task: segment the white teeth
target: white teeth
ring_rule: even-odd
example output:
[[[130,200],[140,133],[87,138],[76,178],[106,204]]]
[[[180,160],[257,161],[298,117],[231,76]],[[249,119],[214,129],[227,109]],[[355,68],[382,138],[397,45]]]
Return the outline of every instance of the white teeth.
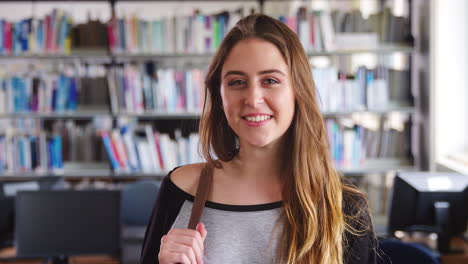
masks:
[[[268,115],[258,115],[256,116],[251,116],[245,117],[246,120],[252,122],[258,122],[266,120],[272,117]]]

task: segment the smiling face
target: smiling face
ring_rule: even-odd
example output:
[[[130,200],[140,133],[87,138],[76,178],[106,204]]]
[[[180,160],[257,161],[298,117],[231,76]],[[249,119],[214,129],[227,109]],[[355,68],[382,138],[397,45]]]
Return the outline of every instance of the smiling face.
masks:
[[[224,112],[230,126],[239,138],[241,146],[248,144],[258,147],[264,147],[276,142],[283,136],[291,124],[294,114],[295,97],[290,78],[289,68],[276,46],[270,42],[258,39],[241,40],[231,50],[223,66],[221,76],[221,95]]]

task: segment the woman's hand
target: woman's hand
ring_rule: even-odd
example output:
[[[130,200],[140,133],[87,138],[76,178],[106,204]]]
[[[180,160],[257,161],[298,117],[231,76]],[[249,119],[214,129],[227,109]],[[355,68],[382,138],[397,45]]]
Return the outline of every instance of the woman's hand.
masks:
[[[168,234],[162,237],[160,251],[158,257],[160,264],[172,264],[176,263],[189,264],[203,264],[203,255],[204,247],[203,243],[207,235],[205,227],[201,222],[196,226],[196,230],[186,229],[173,229],[168,232]]]

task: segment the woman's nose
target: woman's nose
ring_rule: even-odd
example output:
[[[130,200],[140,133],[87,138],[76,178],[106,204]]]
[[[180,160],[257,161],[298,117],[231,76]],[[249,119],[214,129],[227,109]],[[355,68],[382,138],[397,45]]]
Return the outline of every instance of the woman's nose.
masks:
[[[245,102],[244,100],[245,105],[247,105],[253,108],[256,108],[258,105],[263,103],[264,101],[264,96],[261,90],[261,87],[254,86],[252,87],[248,87],[247,91],[246,89]]]

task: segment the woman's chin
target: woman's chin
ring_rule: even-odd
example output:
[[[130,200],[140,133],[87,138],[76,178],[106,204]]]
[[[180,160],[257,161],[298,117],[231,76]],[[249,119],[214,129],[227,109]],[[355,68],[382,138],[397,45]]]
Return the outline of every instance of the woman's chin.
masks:
[[[270,144],[271,146],[272,141],[270,140],[256,140],[254,141],[249,141],[248,143],[251,147],[260,148],[265,148],[269,146]]]

